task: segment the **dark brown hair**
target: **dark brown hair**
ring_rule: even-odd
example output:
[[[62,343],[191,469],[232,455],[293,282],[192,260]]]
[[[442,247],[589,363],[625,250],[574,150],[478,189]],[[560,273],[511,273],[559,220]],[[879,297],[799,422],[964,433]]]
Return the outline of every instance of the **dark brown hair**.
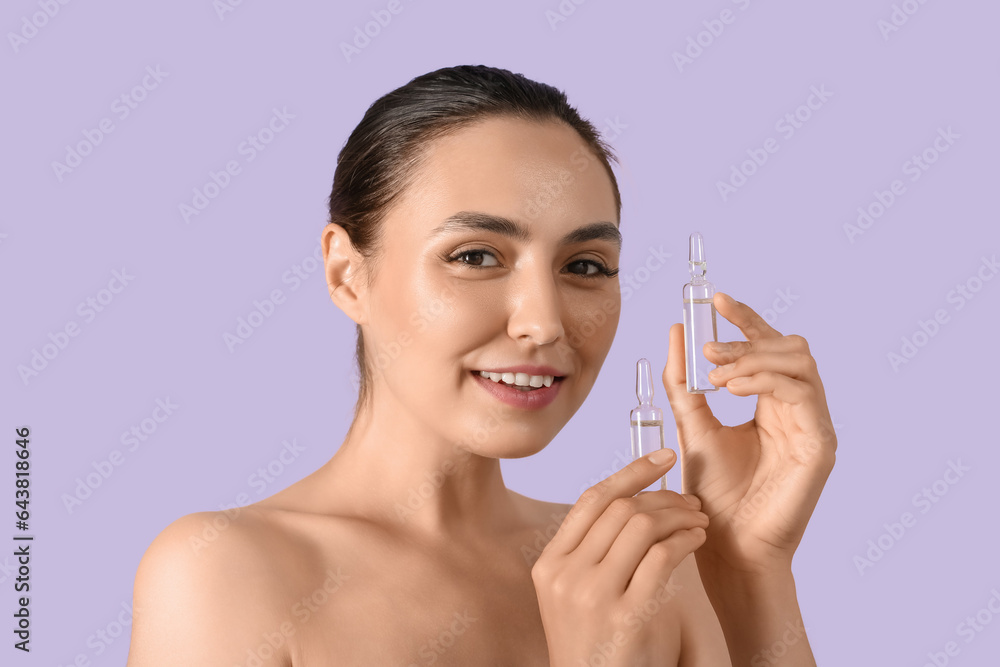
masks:
[[[369,280],[377,270],[383,220],[393,205],[418,174],[421,161],[431,141],[475,122],[498,116],[509,116],[542,122],[560,120],[576,130],[606,170],[611,181],[620,220],[621,200],[617,181],[609,163],[618,161],[612,150],[589,121],[581,117],[562,91],[503,69],[481,65],[464,65],[444,68],[419,76],[375,101],[351,134],[339,154],[329,201],[329,221],[345,228],[353,246],[365,260],[364,279]],[[358,324],[355,357],[360,377],[359,395],[354,412],[355,421],[370,397],[371,371],[366,360],[362,330]]]

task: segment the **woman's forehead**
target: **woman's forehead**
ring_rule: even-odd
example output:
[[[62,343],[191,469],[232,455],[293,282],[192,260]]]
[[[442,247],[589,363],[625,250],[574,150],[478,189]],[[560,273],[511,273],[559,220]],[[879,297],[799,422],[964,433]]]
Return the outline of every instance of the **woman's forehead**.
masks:
[[[612,184],[602,164],[575,130],[560,121],[543,122],[504,118],[493,118],[462,129],[434,141],[421,160],[420,172],[403,197],[398,212],[406,218],[408,228],[425,235],[449,216],[461,211],[482,211],[516,220],[527,226],[542,225],[561,236],[566,225],[574,226],[595,220],[616,220],[616,207]]]

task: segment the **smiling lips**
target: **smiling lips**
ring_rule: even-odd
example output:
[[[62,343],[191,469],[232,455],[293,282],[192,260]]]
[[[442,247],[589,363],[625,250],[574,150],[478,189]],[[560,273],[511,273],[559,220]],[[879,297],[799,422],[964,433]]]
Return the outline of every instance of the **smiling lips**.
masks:
[[[538,410],[550,404],[557,396],[565,378],[563,376],[541,375],[532,376],[522,372],[495,372],[474,370],[470,373],[476,382],[495,398],[508,405],[528,410]]]
[[[531,375],[521,372],[516,373],[512,372],[491,372],[482,370],[478,372],[481,377],[487,378],[496,383],[500,383],[531,389],[531,388],[550,387],[555,379],[554,375]]]

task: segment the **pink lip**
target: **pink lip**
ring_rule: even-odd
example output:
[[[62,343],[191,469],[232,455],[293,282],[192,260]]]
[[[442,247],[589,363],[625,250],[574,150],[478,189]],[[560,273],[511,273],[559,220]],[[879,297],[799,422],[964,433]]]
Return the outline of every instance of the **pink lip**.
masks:
[[[550,387],[543,386],[531,391],[523,391],[501,383],[494,382],[488,378],[480,376],[479,371],[470,371],[474,378],[482,387],[500,401],[512,406],[530,410],[535,410],[543,408],[550,404],[556,397],[562,384],[562,380],[555,380]],[[541,373],[533,372],[530,374],[541,375],[555,375],[552,373]],[[510,370],[505,372],[529,372],[522,370],[514,371]],[[522,366],[521,368],[546,368],[544,367],[530,367]]]

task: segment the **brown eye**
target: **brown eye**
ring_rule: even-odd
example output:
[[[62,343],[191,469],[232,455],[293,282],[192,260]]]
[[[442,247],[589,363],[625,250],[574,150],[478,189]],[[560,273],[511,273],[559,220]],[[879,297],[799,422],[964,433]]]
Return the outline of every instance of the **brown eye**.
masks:
[[[495,256],[490,251],[483,249],[472,249],[462,251],[448,258],[448,262],[457,262],[475,268],[490,268],[494,266],[499,266],[499,262],[497,262]],[[485,257],[493,257],[494,264],[484,263]]]
[[[618,269],[610,270],[603,264],[594,260],[577,260],[569,264],[568,267],[579,266],[584,266],[584,272],[569,271],[575,275],[587,278],[606,277],[613,277],[618,274]],[[593,267],[593,272],[589,269]]]

